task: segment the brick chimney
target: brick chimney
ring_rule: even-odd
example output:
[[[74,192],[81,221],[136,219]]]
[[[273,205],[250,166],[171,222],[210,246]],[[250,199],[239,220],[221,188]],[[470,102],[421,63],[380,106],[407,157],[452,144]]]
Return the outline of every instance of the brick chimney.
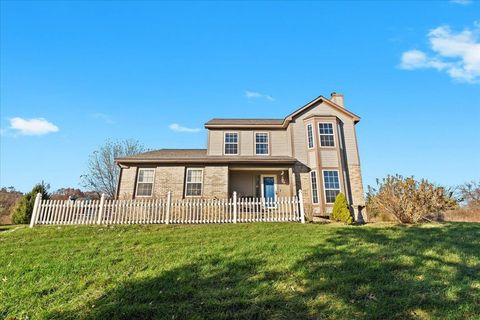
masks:
[[[342,107],[344,107],[344,96],[345,95],[341,94],[335,92],[332,92],[331,94],[331,98],[330,100],[338,105]]]

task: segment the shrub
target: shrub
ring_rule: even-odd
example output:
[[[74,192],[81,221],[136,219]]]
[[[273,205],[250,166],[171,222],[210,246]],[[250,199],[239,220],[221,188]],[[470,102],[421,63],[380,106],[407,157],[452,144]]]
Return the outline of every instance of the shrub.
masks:
[[[31,192],[25,194],[20,200],[17,204],[13,212],[12,217],[12,222],[16,224],[27,224],[30,222],[33,210],[35,200],[37,193],[42,193],[42,199],[48,199],[49,197],[48,191],[49,185],[42,182],[34,186]]]
[[[11,215],[16,205],[22,196],[21,192],[17,191],[12,187],[7,188],[3,186],[0,190],[0,225],[5,224],[11,224]]]
[[[351,224],[353,221],[348,205],[345,195],[343,193],[339,193],[336,198],[335,201],[331,216],[331,219],[337,221],[345,222],[347,224]]]
[[[381,180],[377,180],[377,189],[369,186],[367,197],[367,210],[370,214],[375,213],[381,213],[390,214],[402,223],[414,223],[427,217],[427,216],[438,215],[447,210],[454,209],[457,207],[457,202],[452,193],[447,191],[444,187],[437,186],[424,179],[418,181],[411,177],[405,178],[400,175],[389,175]]]

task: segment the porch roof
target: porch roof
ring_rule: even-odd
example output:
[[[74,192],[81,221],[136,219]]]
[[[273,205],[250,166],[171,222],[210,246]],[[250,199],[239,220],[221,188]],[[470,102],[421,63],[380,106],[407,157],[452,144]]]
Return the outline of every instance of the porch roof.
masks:
[[[121,157],[115,159],[118,164],[145,163],[195,163],[199,164],[201,163],[208,164],[212,163],[243,164],[293,164],[297,161],[295,158],[287,156],[213,156],[207,155],[207,149],[160,149],[126,157]]]

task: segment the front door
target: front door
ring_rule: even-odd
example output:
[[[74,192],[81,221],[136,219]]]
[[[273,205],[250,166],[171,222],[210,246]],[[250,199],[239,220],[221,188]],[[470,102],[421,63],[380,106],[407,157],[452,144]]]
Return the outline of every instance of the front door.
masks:
[[[275,184],[275,176],[262,176],[262,195],[265,200],[267,203],[276,201]]]

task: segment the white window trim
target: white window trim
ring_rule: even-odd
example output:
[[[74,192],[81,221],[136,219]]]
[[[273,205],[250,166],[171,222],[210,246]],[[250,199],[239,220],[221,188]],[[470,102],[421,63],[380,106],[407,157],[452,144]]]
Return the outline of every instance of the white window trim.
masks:
[[[255,155],[263,156],[267,156],[270,155],[270,133],[268,132],[254,132],[254,151]],[[256,135],[258,134],[267,134],[267,140],[268,138],[266,145],[267,143],[267,151],[269,151],[265,154],[258,154],[257,152],[256,145],[257,147]],[[266,144],[264,143],[258,143],[261,144]]]
[[[310,173],[311,190],[312,192],[312,203],[314,204],[318,204],[319,202],[319,196],[318,179],[318,175],[316,170],[312,170]],[[314,192],[313,185],[312,174],[315,174],[316,180],[316,191],[317,201],[314,201],[313,190]]]
[[[336,171],[337,173],[338,181],[339,185],[339,189],[328,189],[329,190],[339,190],[339,192],[342,192],[342,185],[340,179],[339,170],[337,169],[323,169],[322,172],[322,182],[324,193],[324,201],[326,205],[335,203],[333,202],[327,202],[327,197],[326,192],[327,190],[326,186],[325,185],[324,172],[327,171]]]
[[[203,196],[204,184],[204,168],[196,167],[188,167],[190,168],[186,168],[185,181],[184,191],[185,197],[193,198],[197,197],[201,197]],[[187,195],[187,186],[189,182],[187,182],[188,172],[191,170],[201,170],[202,174],[201,175],[201,194],[199,195]]]
[[[152,197],[154,192],[156,168],[151,168],[145,167],[147,168],[138,168],[135,190],[135,197],[141,198],[145,198]],[[153,170],[153,178],[152,187],[152,191],[150,195],[138,195],[138,184],[141,183],[145,183],[143,182],[139,182],[139,179],[140,171],[144,171],[142,170]]]
[[[223,137],[223,155],[239,155],[240,151],[240,133],[237,131],[225,131]],[[237,134],[237,153],[225,153],[225,147],[226,143],[225,140],[226,134],[230,134],[233,133]],[[234,143],[230,143],[228,144],[232,144]]]
[[[319,147],[322,148],[336,148],[337,144],[336,137],[336,127],[334,122],[328,121],[320,121],[322,122],[318,122],[317,128],[318,132],[319,142]],[[333,135],[333,139],[334,145],[332,146],[322,146],[321,143],[321,137],[320,128],[320,124],[332,124]]]
[[[265,198],[264,193],[264,178],[267,177],[273,177],[274,179],[274,205],[272,206],[266,206],[265,204],[265,207],[270,208],[276,208],[277,194],[277,177],[278,176],[269,174],[270,175],[261,175],[261,196],[263,200]]]
[[[306,125],[306,127],[307,149],[311,149],[310,150],[315,148],[315,134],[314,127],[312,123],[310,123]],[[308,127],[310,126],[312,130],[312,147],[309,147],[309,142]]]

